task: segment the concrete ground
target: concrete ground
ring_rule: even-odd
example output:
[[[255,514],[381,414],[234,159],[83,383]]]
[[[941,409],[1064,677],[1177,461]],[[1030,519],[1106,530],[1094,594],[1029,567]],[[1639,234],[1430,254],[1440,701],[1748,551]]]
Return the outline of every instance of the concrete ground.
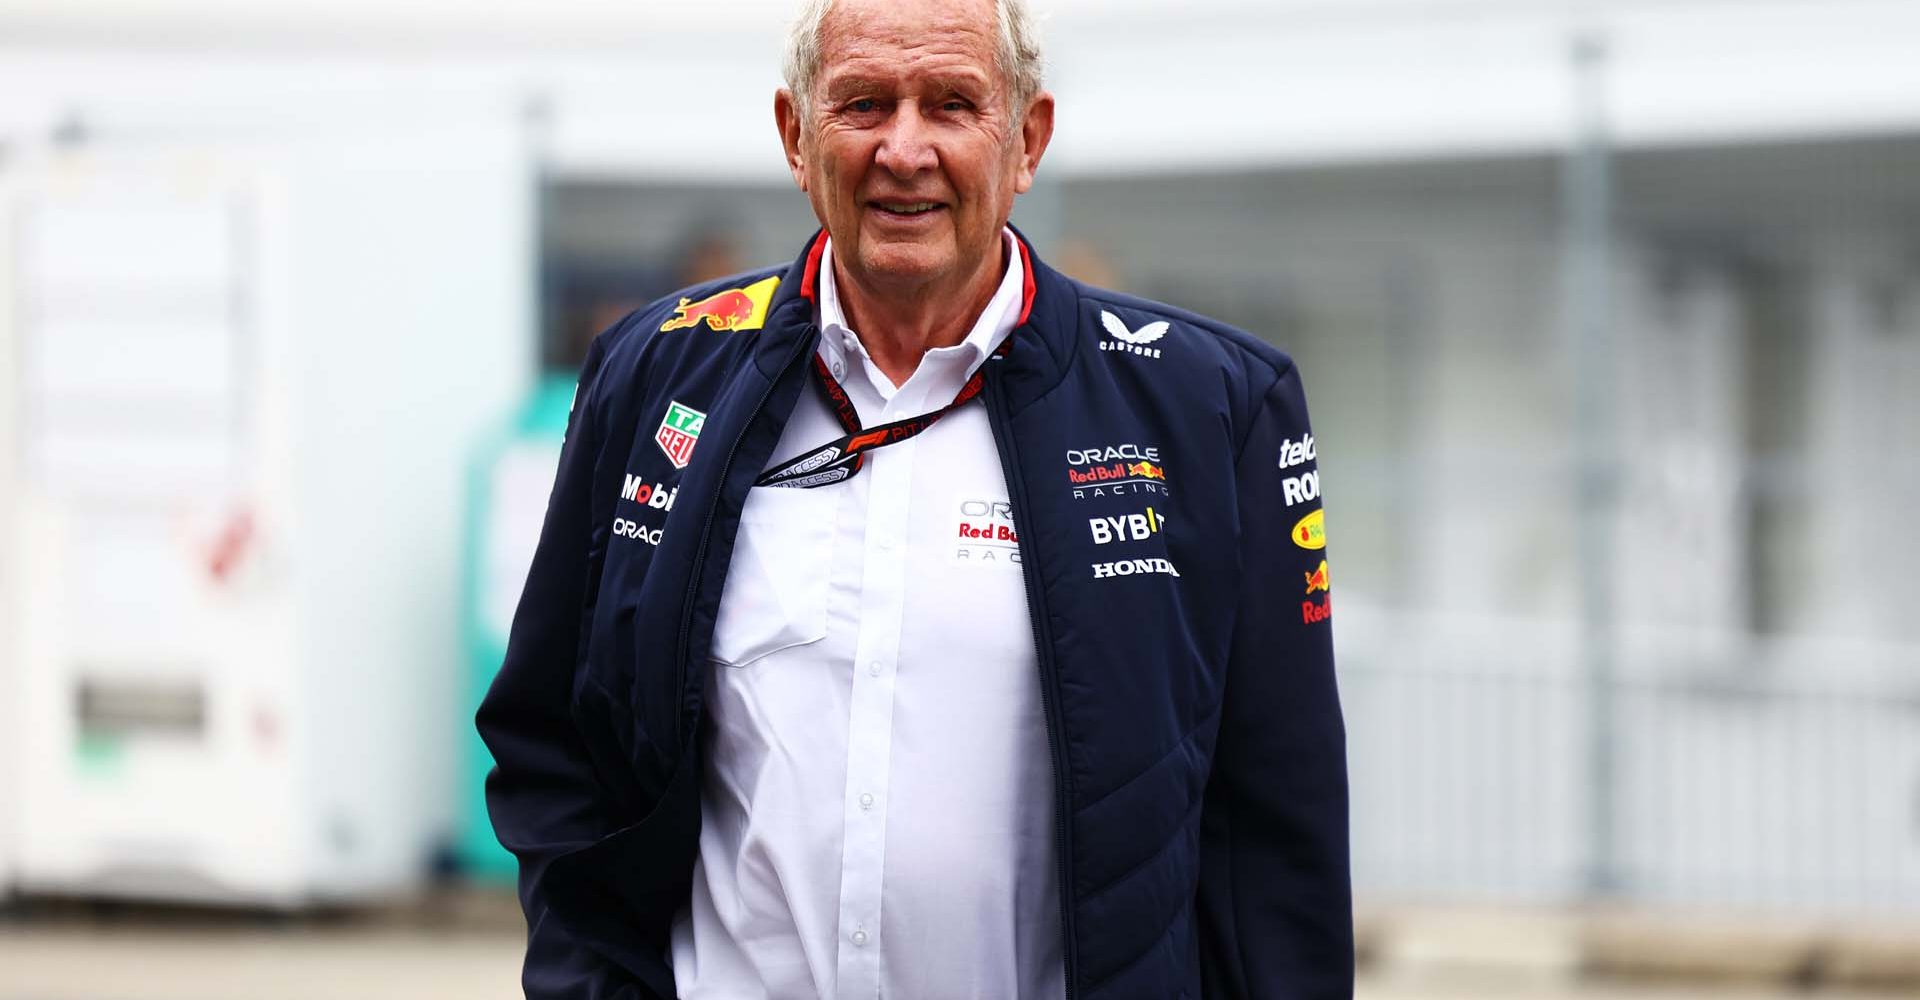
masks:
[[[466,1000],[516,1000],[521,936],[512,930],[429,931],[386,928],[255,930],[39,927],[20,925],[0,928],[0,1000]],[[1864,998],[1897,995],[1706,987],[1600,986],[1525,981],[1527,977],[1447,975],[1439,982],[1406,982],[1404,974],[1362,981],[1361,1000],[1801,1000],[1809,996]]]
[[[203,910],[51,903],[0,914],[0,1000],[517,1000],[523,928],[513,896],[502,892],[454,892],[358,911],[293,917]],[[1360,926],[1364,965],[1359,1000],[1801,1000],[1808,997],[1855,1000],[1920,997],[1911,926],[1866,933],[1829,927],[1737,924],[1561,911],[1482,911],[1397,907],[1365,913]],[[1841,988],[1848,985],[1878,985],[1879,992]]]

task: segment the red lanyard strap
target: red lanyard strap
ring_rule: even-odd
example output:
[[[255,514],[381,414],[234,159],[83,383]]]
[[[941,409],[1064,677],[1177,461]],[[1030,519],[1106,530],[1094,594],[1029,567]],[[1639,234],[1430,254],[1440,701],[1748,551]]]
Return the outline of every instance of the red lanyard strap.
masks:
[[[816,488],[848,480],[864,468],[867,452],[911,438],[925,431],[944,416],[975,398],[981,392],[984,382],[982,371],[975,370],[950,404],[933,411],[864,429],[852,402],[817,352],[811,360],[815,386],[848,434],[771,468],[755,481],[755,486],[798,488]],[[994,354],[1002,357],[1012,344],[1009,337]]]

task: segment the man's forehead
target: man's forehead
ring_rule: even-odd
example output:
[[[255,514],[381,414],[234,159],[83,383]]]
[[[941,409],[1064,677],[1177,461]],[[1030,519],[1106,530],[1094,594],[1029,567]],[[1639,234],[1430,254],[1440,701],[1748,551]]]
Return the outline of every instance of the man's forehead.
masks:
[[[936,60],[951,65],[971,62],[979,64],[983,72],[993,64],[997,29],[995,5],[991,0],[837,0],[821,23],[821,72],[830,78],[841,65],[886,60]]]

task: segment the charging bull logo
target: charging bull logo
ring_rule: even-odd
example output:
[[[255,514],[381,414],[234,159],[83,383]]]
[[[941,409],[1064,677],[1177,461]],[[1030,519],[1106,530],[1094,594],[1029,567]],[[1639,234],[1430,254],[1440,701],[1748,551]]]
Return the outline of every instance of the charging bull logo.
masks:
[[[1148,479],[1165,480],[1165,473],[1161,466],[1148,462],[1143,461],[1128,465],[1127,470],[1129,476]]]
[[[780,279],[776,275],[742,288],[729,289],[698,301],[681,298],[674,317],[668,319],[659,329],[663,332],[696,327],[704,321],[711,330],[718,332],[757,330],[763,327],[769,302]]]
[[[1330,592],[1328,573],[1328,565],[1326,560],[1321,560],[1318,566],[1313,572],[1304,574],[1306,585],[1305,594],[1310,595],[1316,592]]]

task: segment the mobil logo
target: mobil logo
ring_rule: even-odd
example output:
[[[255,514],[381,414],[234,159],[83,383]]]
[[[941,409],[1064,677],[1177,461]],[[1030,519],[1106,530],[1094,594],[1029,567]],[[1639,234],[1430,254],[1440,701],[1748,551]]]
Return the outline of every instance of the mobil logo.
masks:
[[[651,508],[671,511],[677,495],[678,486],[670,489],[660,483],[647,483],[642,477],[626,474],[620,494],[621,499],[638,503]]]

